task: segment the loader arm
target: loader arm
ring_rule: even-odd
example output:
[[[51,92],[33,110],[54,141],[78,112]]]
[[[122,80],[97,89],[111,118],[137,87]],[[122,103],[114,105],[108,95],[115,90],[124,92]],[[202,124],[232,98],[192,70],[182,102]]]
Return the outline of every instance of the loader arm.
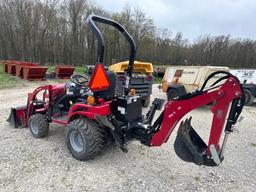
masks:
[[[229,133],[232,132],[232,127],[235,123],[241,111],[243,106],[240,100],[242,101],[242,90],[238,80],[234,77],[229,77],[222,85],[194,94],[187,95],[186,97],[178,99],[173,101],[169,101],[165,106],[165,108],[162,114],[156,122],[161,122],[158,127],[155,124],[155,129],[150,142],[150,146],[160,146],[167,141],[170,135],[179,121],[188,113],[194,109],[207,104],[212,103],[214,104],[211,107],[211,111],[213,115],[212,123],[210,131],[210,136],[208,141],[208,145],[203,144],[203,146],[195,146],[189,147],[192,154],[191,150],[200,150],[200,155],[204,154],[209,157],[211,157],[213,152],[212,151],[214,146],[217,153],[220,155],[222,149],[220,149],[219,142],[221,137],[228,112],[229,112],[228,121],[225,129],[225,133]],[[191,134],[195,135],[193,129],[193,134],[190,130],[194,128],[192,128],[190,124],[190,120],[185,120],[185,124],[182,121],[178,134],[186,134],[185,132],[188,132],[186,137],[192,136]],[[193,138],[188,141],[184,141],[188,145],[193,142],[197,145],[202,142],[201,137],[199,141],[194,142],[199,138]],[[231,108],[230,103],[233,103]],[[197,134],[196,137],[200,137]],[[230,113],[229,111],[230,106]]]

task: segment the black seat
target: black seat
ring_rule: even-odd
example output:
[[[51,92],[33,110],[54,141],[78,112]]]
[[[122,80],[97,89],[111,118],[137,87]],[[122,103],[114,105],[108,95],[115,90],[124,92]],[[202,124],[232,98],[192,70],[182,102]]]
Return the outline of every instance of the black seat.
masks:
[[[108,77],[110,84],[108,89],[103,91],[94,92],[94,96],[103,98],[104,100],[108,100],[112,99],[115,93],[116,87],[116,78],[117,78],[114,72],[110,71],[106,71],[106,73]]]

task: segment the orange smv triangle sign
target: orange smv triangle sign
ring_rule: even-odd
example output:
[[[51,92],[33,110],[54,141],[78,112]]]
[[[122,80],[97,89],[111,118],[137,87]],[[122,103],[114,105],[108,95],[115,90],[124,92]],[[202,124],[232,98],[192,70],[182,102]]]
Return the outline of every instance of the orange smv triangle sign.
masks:
[[[93,92],[100,91],[108,89],[110,82],[109,84],[109,80],[105,70],[103,64],[99,63],[98,64],[97,63],[93,72],[92,77],[89,83],[89,87]]]

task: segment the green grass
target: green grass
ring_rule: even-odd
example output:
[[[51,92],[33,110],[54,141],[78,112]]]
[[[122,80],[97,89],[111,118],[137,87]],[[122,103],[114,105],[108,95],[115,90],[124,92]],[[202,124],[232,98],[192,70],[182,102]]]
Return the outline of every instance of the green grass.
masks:
[[[86,67],[85,66],[83,67],[76,67],[75,69],[75,73],[81,74],[82,75],[86,73]]]
[[[256,147],[256,144],[255,143],[251,143],[252,148],[253,147]]]
[[[47,65],[48,68],[47,73],[54,73],[55,71],[55,66]]]
[[[162,82],[162,77],[158,77],[154,76],[154,83],[157,84],[161,84]]]
[[[3,67],[3,66],[0,62],[0,89],[3,88],[12,87],[18,85],[16,84],[20,84],[25,81],[20,79],[17,77],[11,75],[4,72]],[[75,72],[76,73],[81,74],[85,74],[86,69],[84,68],[86,67],[76,67]],[[47,73],[49,74],[54,72],[55,70],[55,66],[51,65],[47,65],[48,68]],[[58,82],[62,82],[65,80],[59,79],[51,79],[54,81]]]
[[[82,67],[75,67],[75,73],[80,74],[85,74],[86,72],[86,67],[84,66]],[[47,65],[48,69],[47,72],[48,74],[56,72],[55,71],[55,66],[51,65]]]
[[[18,78],[14,76],[8,74],[4,72],[3,67],[2,63],[1,65],[0,63],[0,88],[11,87],[16,85],[20,82]]]

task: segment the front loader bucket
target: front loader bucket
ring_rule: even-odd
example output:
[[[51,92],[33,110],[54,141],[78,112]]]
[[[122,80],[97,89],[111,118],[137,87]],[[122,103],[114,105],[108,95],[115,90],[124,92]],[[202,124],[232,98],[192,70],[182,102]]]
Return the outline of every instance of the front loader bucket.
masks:
[[[11,112],[7,120],[12,127],[14,128],[23,127],[27,127],[27,106],[20,106],[22,107],[15,108],[11,108]]]
[[[174,145],[174,149],[179,158],[187,162],[192,162],[198,165],[215,166],[219,165],[217,164],[216,164],[212,158],[207,155],[207,146],[200,136],[196,132],[191,125],[191,118],[185,120],[185,122],[181,122]]]
[[[19,77],[23,78],[23,67],[28,66],[36,66],[40,65],[35,63],[29,62],[21,62],[21,64],[20,65],[16,65],[16,76]]]
[[[8,73],[8,61],[7,61],[3,63],[3,68],[5,73]]]
[[[72,74],[73,76],[73,73],[75,69],[76,68],[72,66],[58,65],[60,66],[56,66],[55,70],[56,78],[63,79],[69,79]]]
[[[23,78],[26,80],[45,80],[46,70],[47,72],[48,67],[36,66],[24,66],[23,69]]]
[[[10,62],[7,64],[7,68],[8,74],[15,75],[16,71],[15,72],[16,68],[15,70],[16,63],[12,62]]]

